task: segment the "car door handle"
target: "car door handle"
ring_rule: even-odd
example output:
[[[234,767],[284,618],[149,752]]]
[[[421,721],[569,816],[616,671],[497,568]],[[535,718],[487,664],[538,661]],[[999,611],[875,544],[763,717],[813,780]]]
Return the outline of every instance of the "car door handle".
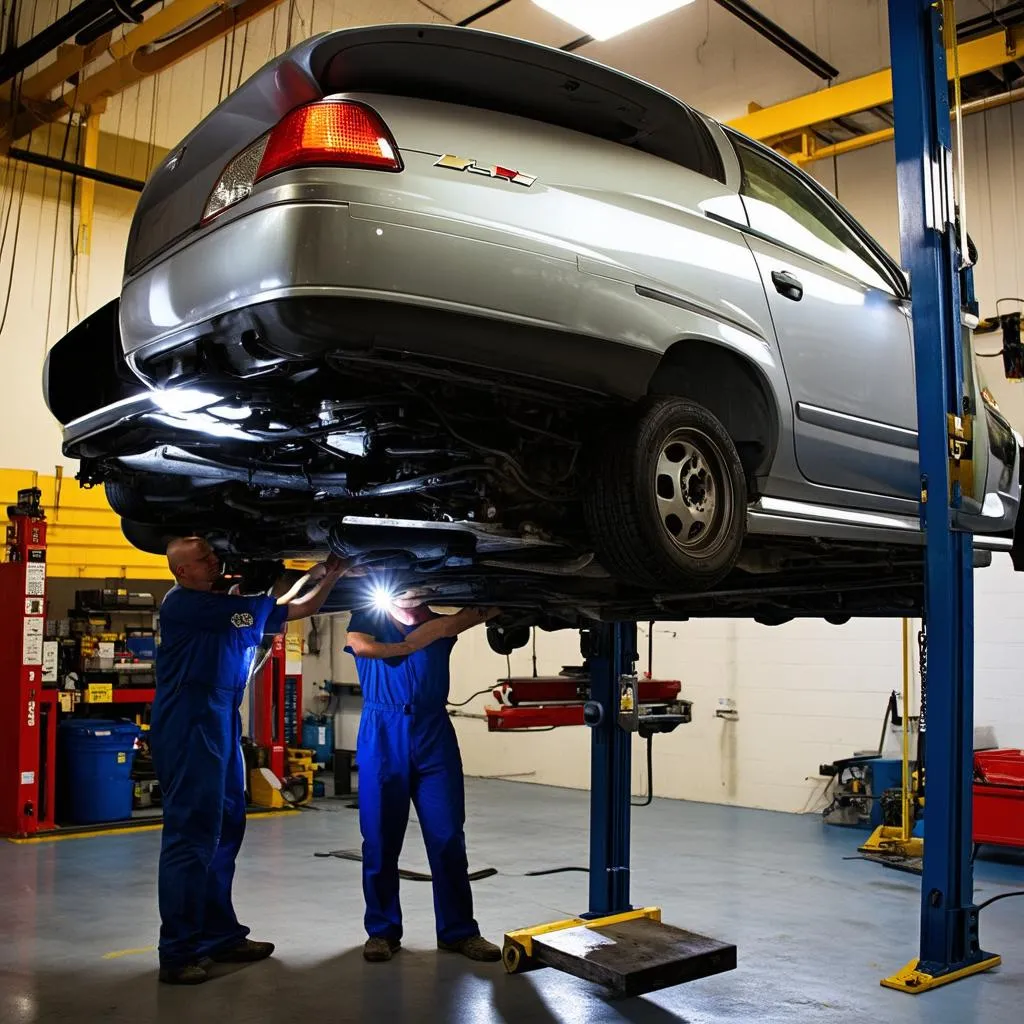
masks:
[[[771,276],[776,290],[783,296],[794,301],[801,301],[804,292],[802,284],[796,276],[787,271],[773,271]]]

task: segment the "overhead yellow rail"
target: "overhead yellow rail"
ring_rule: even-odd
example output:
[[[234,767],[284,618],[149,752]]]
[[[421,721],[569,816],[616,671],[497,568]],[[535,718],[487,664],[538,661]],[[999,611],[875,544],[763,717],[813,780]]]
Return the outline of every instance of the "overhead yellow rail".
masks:
[[[893,98],[891,69],[880,71],[777,104],[752,111],[729,122],[733,128],[755,139],[780,148],[797,143],[793,160],[802,163],[872,145],[892,137],[891,129],[844,141],[833,146],[821,146],[814,137],[807,137],[815,126],[890,104]],[[1024,49],[1012,28],[962,43],[958,48],[960,74],[962,78],[1001,67],[1024,56]],[[988,102],[989,107],[1008,100],[994,97]],[[951,58],[947,63],[949,70],[955,66]]]
[[[61,48],[55,60],[24,81],[20,90],[20,111],[0,128],[0,153],[6,152],[12,143],[41,125],[59,120],[74,111],[97,110],[108,98],[201,50],[250,20],[280,4],[283,0],[243,0],[235,5],[224,0],[174,0],[111,44],[109,33],[88,46],[70,46]],[[89,64],[105,52],[114,59],[93,74],[84,73]],[[162,44],[158,41],[178,31],[183,33]],[[50,99],[50,93],[59,88],[64,90],[58,98]]]

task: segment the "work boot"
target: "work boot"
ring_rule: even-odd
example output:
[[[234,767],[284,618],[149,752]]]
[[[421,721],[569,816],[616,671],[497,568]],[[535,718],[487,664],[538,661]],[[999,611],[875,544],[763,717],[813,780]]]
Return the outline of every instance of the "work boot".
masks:
[[[364,945],[363,956],[367,962],[375,963],[391,961],[393,955],[400,947],[400,941],[383,937],[370,937]]]
[[[438,940],[438,949],[449,952],[458,953],[472,960],[482,962],[496,962],[502,959],[501,949],[481,936],[477,935],[450,943]]]
[[[196,985],[201,984],[209,980],[209,975],[206,969],[198,963],[194,963],[176,967],[161,967],[159,973],[159,981],[164,984],[175,985]]]
[[[268,942],[260,942],[248,939],[244,939],[238,944],[211,955],[209,959],[217,963],[228,964],[237,964],[257,962],[265,959],[271,956],[275,950],[275,944]]]

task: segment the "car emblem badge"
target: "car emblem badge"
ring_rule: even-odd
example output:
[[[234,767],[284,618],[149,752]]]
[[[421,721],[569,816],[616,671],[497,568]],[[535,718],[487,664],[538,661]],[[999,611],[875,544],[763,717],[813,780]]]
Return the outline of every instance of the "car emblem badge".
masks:
[[[529,187],[533,185],[537,178],[500,165],[480,165],[476,161],[459,157],[452,154],[444,154],[436,161],[434,166],[442,167],[458,171],[464,171],[494,178]]]

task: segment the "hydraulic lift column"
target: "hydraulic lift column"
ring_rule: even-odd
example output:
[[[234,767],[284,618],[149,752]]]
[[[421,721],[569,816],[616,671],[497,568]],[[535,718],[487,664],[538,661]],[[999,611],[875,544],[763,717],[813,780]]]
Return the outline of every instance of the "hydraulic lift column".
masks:
[[[598,718],[592,729],[591,808],[589,916],[597,917],[630,911],[631,734],[619,726],[620,680],[625,676],[632,676],[638,655],[636,650],[637,630],[635,622],[622,622],[584,633],[582,642],[590,644],[591,700],[588,709],[592,718]]]
[[[963,468],[970,474],[971,421],[976,412],[964,395],[964,351],[961,321],[961,254],[956,240],[948,79],[943,31],[943,4],[928,0],[888,0],[902,259],[912,284],[913,318],[923,517],[926,536],[925,601],[928,653],[928,710],[925,776],[927,807],[923,865],[920,958],[881,984],[907,992],[919,992],[999,964],[999,958],[981,950],[970,860],[973,741],[973,580],[971,535],[951,529],[951,512],[965,501]]]

